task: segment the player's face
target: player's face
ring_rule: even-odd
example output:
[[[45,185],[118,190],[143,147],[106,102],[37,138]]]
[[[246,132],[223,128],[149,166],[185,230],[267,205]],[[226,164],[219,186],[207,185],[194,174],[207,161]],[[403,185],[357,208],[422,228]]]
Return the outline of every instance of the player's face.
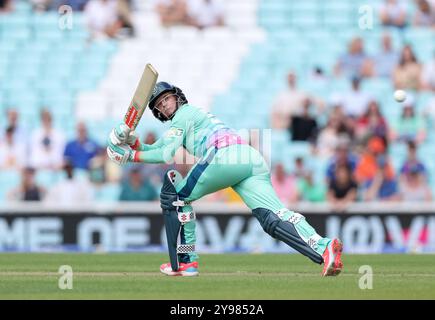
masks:
[[[169,119],[176,110],[177,105],[177,101],[176,96],[172,93],[169,92],[164,94],[156,100],[156,108],[164,115]]]

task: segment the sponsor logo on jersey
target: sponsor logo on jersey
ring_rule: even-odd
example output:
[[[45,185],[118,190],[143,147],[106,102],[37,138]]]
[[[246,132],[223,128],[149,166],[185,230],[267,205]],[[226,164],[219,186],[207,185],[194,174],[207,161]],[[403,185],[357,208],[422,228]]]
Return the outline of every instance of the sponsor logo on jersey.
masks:
[[[172,128],[167,132],[166,137],[181,137],[183,134],[184,130],[180,128]]]

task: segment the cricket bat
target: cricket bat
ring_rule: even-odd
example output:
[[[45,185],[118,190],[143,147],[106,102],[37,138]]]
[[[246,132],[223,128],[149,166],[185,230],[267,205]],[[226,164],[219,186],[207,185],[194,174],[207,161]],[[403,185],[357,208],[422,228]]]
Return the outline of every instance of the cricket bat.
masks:
[[[158,73],[152,65],[148,63],[145,68],[135,92],[126,114],[124,118],[124,122],[127,126],[133,130],[135,130],[148,104],[151,94],[155,87],[158,76]]]

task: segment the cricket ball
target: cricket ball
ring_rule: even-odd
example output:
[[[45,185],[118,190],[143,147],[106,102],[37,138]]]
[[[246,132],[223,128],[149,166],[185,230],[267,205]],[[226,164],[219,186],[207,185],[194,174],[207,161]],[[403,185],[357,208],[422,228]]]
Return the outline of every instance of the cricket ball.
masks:
[[[396,90],[394,93],[394,99],[398,102],[402,102],[406,100],[406,92],[403,90]]]

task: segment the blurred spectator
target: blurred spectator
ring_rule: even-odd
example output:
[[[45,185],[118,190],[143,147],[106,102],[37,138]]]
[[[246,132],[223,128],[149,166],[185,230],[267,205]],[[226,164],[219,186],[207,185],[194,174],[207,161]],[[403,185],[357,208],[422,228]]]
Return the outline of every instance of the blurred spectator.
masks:
[[[358,160],[356,156],[350,152],[348,144],[342,143],[336,147],[335,151],[335,155],[330,159],[327,167],[326,174],[327,182],[329,183],[334,180],[337,175],[336,171],[338,167],[344,167],[342,166],[348,167],[353,177],[353,175],[357,165]]]
[[[144,179],[144,178],[139,168],[133,168],[130,172],[128,181],[122,184],[122,188],[119,200],[124,201],[146,201],[157,200],[158,195],[155,189],[148,179]]]
[[[12,11],[12,1],[10,0],[0,0],[0,13],[3,13]]]
[[[432,195],[431,190],[424,176],[421,171],[420,167],[416,165],[410,166],[404,176],[400,181],[399,185],[400,197],[402,201],[412,201],[410,202],[419,201],[419,202],[426,201],[432,201]]]
[[[422,116],[415,113],[414,98],[408,97],[406,101],[403,103],[402,108],[403,108],[401,117],[395,121],[391,122],[391,127],[390,137],[391,141],[414,141],[418,144],[422,143],[426,138],[427,134],[426,129],[426,123]]]
[[[284,203],[292,203],[297,201],[299,197],[297,187],[296,180],[292,176],[287,174],[284,167],[282,163],[277,163],[271,177],[271,181],[279,199]]]
[[[44,202],[50,204],[73,206],[77,207],[78,206],[91,203],[94,199],[94,190],[89,182],[85,179],[74,177],[74,168],[70,162],[66,162],[63,168],[67,178],[53,185],[49,190]]]
[[[87,26],[93,38],[98,38],[107,37],[114,38],[122,27],[122,23],[119,18],[118,9],[118,4],[117,0],[90,0],[86,5],[84,10],[84,14]]]
[[[287,89],[279,93],[274,102],[272,107],[271,120],[271,125],[273,129],[285,129],[289,128],[291,116],[296,115],[302,114],[303,106],[305,100],[309,97],[307,93],[297,88],[297,77],[295,73],[291,72],[287,76],[287,82],[288,86]]]
[[[135,31],[133,22],[132,17],[132,5],[130,0],[117,0],[118,2],[118,17],[120,21],[121,27],[121,29],[118,35],[119,36],[134,36]]]
[[[430,90],[434,92],[435,92],[435,52],[434,50],[432,60],[424,64],[422,71],[422,85],[425,90]]]
[[[218,26],[224,26],[224,8],[222,2],[219,0],[188,0],[187,4],[187,8],[189,24],[201,29],[209,27]]]
[[[345,210],[349,203],[356,201],[357,191],[357,185],[352,176],[352,170],[349,166],[345,165],[340,165],[336,168],[334,177],[329,183],[327,197],[328,201],[331,203],[333,208],[338,211],[342,211]]]
[[[89,162],[93,157],[97,155],[98,149],[99,148],[96,142],[95,142],[89,138],[86,126],[82,121],[77,124],[77,138],[67,143],[64,153],[64,157],[70,162],[71,162],[74,168],[87,169],[89,168]]]
[[[400,58],[399,63],[394,70],[393,75],[393,79],[394,85],[396,89],[402,89],[421,90],[421,80],[422,68],[415,55],[410,44],[403,47]]]
[[[377,200],[382,201],[392,201],[399,200],[400,198],[398,187],[398,184],[394,176],[395,175],[391,175],[389,166],[387,160],[385,156],[378,157],[377,163],[378,169],[373,178],[364,182],[363,185],[363,201],[373,201]]]
[[[418,159],[417,152],[417,146],[413,141],[409,141],[407,144],[408,149],[407,154],[405,161],[400,169],[401,179],[411,172],[412,170],[415,171],[417,170],[419,174],[423,174],[421,175],[425,177],[427,176],[427,171],[425,165]]]
[[[318,156],[327,157],[331,157],[333,153],[336,148],[340,143],[348,141],[349,137],[344,127],[344,123],[335,115],[331,115],[326,126],[320,132],[318,136],[316,147]]]
[[[45,11],[49,9],[50,5],[52,0],[30,0],[31,4],[32,3],[34,11],[38,11],[37,12],[41,11]]]
[[[91,182],[97,185],[105,183],[117,183],[121,180],[122,176],[122,168],[117,164],[109,160],[107,153],[105,148],[99,148],[95,157],[92,158],[89,162],[89,177]]]
[[[356,138],[362,141],[372,136],[376,136],[383,137],[385,140],[387,137],[388,129],[386,120],[381,113],[378,103],[374,100],[369,102],[369,103],[365,114],[361,116],[358,120],[356,124]]]
[[[361,79],[356,77],[351,80],[352,86],[351,91],[345,92],[341,97],[341,103],[343,110],[344,115],[352,117],[357,118],[363,115],[366,110],[369,103],[373,99],[370,95],[365,92],[361,91]]]
[[[383,26],[389,26],[401,28],[406,27],[407,9],[405,5],[404,5],[403,1],[397,0],[384,0],[384,3],[380,6],[379,13],[380,19]]]
[[[296,157],[294,161],[294,169],[293,176],[298,179],[301,178],[305,179],[306,176],[310,174],[309,170],[305,167],[304,159],[301,157]]]
[[[316,202],[324,202],[326,198],[326,189],[324,185],[320,183],[316,183],[313,178],[313,173],[309,172],[305,177],[298,180],[298,189],[301,201]]]
[[[63,153],[65,145],[63,134],[52,126],[52,117],[49,111],[45,109],[42,109],[40,114],[42,125],[42,127],[33,131],[31,137],[31,145],[30,143],[31,151],[30,162],[31,166],[37,169],[58,169],[62,167],[63,163]]]
[[[11,190],[8,196],[8,200],[19,201],[41,201],[45,193],[45,189],[35,183],[35,168],[27,167],[22,170],[21,178],[21,182],[20,186],[15,189]]]
[[[49,0],[50,4],[50,9],[57,11],[59,7],[63,5],[67,5],[70,6],[73,11],[83,11],[84,8],[86,4],[89,0]]]
[[[416,0],[417,8],[416,13],[415,11],[413,22],[415,26],[424,27],[435,27],[435,8],[431,7],[430,3],[426,0]]]
[[[360,77],[366,76],[370,74],[370,62],[367,55],[364,50],[364,46],[362,38],[358,37],[354,37],[351,41],[348,48],[348,52],[340,57],[335,67],[334,72],[338,76],[343,75],[349,78]]]
[[[354,136],[356,118],[355,119],[351,117],[345,115],[340,101],[338,104],[333,105],[329,114],[330,119],[331,117],[336,118],[339,124],[338,129],[339,135],[343,137],[343,140],[350,139],[352,140]]]
[[[6,127],[8,128],[9,127],[13,128],[13,133],[14,139],[15,139],[21,143],[27,145],[28,139],[28,135],[26,131],[23,127],[19,122],[19,115],[17,110],[13,108],[8,108],[6,112],[7,122]]]
[[[4,138],[0,140],[0,169],[20,169],[26,164],[27,154],[25,144],[16,139],[14,135],[14,127],[8,127],[5,134]]]
[[[355,176],[357,183],[363,186],[374,179],[379,173],[382,169],[384,175],[386,179],[390,180],[394,178],[394,172],[393,167],[386,157],[386,148],[385,143],[383,139],[379,137],[373,137],[369,139],[365,152],[363,153],[358,161],[355,171]]]
[[[312,101],[307,97],[303,102],[303,113],[300,115],[293,115],[291,118],[290,130],[292,139],[294,141],[306,141],[315,142],[317,136],[318,128],[316,118],[312,114],[310,109]]]
[[[186,0],[156,0],[155,8],[158,13],[160,17],[161,24],[166,27],[177,25],[186,25],[190,22],[188,20],[187,9],[187,5]]]
[[[96,185],[100,185],[106,183],[107,180],[106,173],[105,159],[104,154],[106,154],[106,149],[102,148],[98,150],[96,156],[91,159],[90,160],[88,164],[89,166],[88,171],[89,169],[89,178],[90,182]]]
[[[393,48],[392,41],[390,34],[384,33],[381,39],[381,51],[376,54],[373,58],[372,64],[372,68],[370,74],[376,77],[391,78],[393,74],[395,67],[399,61],[399,53]]]

